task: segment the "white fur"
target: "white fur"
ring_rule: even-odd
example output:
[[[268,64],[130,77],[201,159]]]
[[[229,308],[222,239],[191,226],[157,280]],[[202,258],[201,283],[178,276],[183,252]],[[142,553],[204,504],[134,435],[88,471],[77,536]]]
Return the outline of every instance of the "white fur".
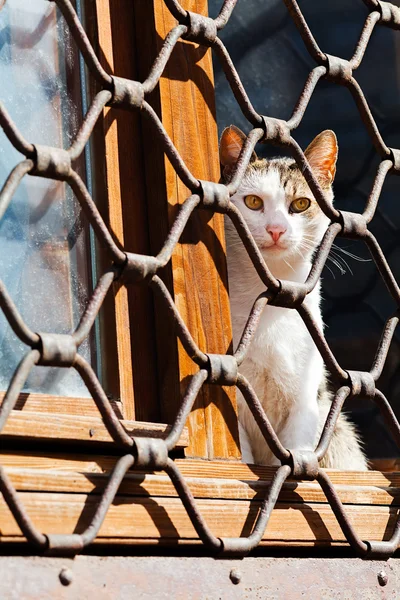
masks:
[[[331,406],[331,395],[327,387],[322,360],[303,321],[295,310],[278,308],[266,305],[246,357],[240,368],[255,390],[271,423],[284,446],[290,450],[315,449]],[[310,271],[312,258],[328,225],[328,220],[318,206],[306,182],[290,159],[274,159],[270,161],[257,161],[253,154],[252,164],[247,170],[238,191],[232,200],[241,212],[271,272],[279,279],[304,283]],[[254,301],[265,290],[232,223],[227,219],[227,250],[234,342],[237,346]],[[357,470],[367,470],[367,463],[354,427],[341,412],[338,419],[326,453],[321,462],[321,467]],[[319,134],[305,151],[309,164],[325,190],[326,198],[333,202],[332,184],[335,174],[338,147],[335,132],[327,130]],[[247,462],[277,464],[277,460],[270,450],[245,401],[239,394],[239,425],[243,459]],[[245,138],[244,134],[234,125],[225,129],[221,137],[220,156],[226,178],[230,177]],[[320,283],[304,300],[321,331],[323,327],[320,311]],[[292,212],[291,201],[305,197],[311,202],[305,213]],[[243,201],[247,195],[255,195],[263,200],[262,208],[256,203],[249,202],[260,210],[250,210]]]
[[[289,449],[314,449],[317,439],[319,412],[317,397],[319,387],[324,378],[323,361],[307,329],[297,311],[266,305],[246,358],[240,368],[255,390],[282,444]],[[327,227],[328,221],[320,210],[312,223],[300,214],[290,214],[288,209],[292,198],[288,198],[280,182],[279,172],[271,169],[266,173],[251,171],[247,174],[241,187],[232,200],[243,215],[271,271],[277,278],[300,282],[304,282],[310,270],[312,254]],[[228,254],[228,263],[234,342],[236,348],[255,299],[265,288],[256,272],[242,243],[228,218],[226,223]],[[239,418],[241,425],[241,443],[244,448],[244,459],[266,464],[279,464],[266,443],[246,403],[239,393]],[[304,301],[322,330],[322,321],[320,311],[320,289],[318,284]],[[244,197],[249,194],[255,194],[264,200],[264,210],[252,211],[245,206]],[[268,230],[273,225],[287,230],[274,247]],[[314,241],[313,248],[303,248],[304,235],[311,230]]]

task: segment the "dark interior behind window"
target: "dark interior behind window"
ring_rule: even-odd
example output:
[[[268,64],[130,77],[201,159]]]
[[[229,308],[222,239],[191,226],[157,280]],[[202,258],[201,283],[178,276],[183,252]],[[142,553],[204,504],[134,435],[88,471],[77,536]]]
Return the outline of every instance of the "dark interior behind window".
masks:
[[[285,119],[289,118],[310,71],[315,66],[283,2],[276,0],[266,3],[261,0],[248,0],[237,5],[230,20],[230,26],[219,35],[225,43],[249,96],[257,111],[265,115]],[[342,250],[334,249],[323,273],[323,309],[327,341],[344,369],[369,370],[385,321],[396,308],[364,244],[338,238],[336,243]],[[336,206],[342,210],[361,211],[369,194],[379,160],[352,97],[347,89],[322,80],[318,84],[302,121],[294,136],[304,149],[321,130],[332,129],[337,134],[339,145],[339,160],[334,188]],[[354,75],[363,90],[383,138],[389,147],[400,147],[400,133],[398,128],[400,92],[399,33],[385,28],[376,26],[361,66]],[[324,12],[318,2],[300,2],[300,6],[317,41],[324,52],[346,58],[351,57],[368,12],[363,3],[352,0],[330,0],[324,3]],[[390,175],[385,182],[376,214],[370,228],[378,240],[396,278],[400,280],[400,206],[398,200],[400,180]],[[370,458],[398,457],[398,451],[385,425],[379,410],[374,404],[359,400],[345,407],[359,427]],[[252,128],[243,116],[222,72],[219,62],[214,59],[217,105],[219,131],[233,122],[247,132]],[[396,331],[384,371],[378,385],[388,398],[396,414],[400,417],[400,330]],[[280,150],[265,146],[258,146],[258,153],[265,156],[278,155]],[[215,16],[220,5],[219,0],[209,0],[210,15]]]

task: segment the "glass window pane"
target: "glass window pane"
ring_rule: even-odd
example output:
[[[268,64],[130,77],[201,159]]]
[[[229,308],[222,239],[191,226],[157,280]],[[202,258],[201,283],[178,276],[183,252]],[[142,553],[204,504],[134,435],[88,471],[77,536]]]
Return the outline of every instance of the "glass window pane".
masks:
[[[88,236],[88,227],[82,223],[79,206],[70,189],[65,183],[35,177],[25,176],[0,223],[0,276],[23,317],[32,330],[68,334],[76,325],[90,295],[91,285]],[[79,57],[67,26],[54,4],[44,0],[14,0],[6,2],[0,13],[0,69],[1,87],[0,98],[24,137],[32,143],[68,148],[82,119],[79,71]],[[73,369],[35,368],[25,387],[30,391],[72,396],[89,396],[86,387]],[[14,369],[28,348],[14,335],[4,316],[0,313],[0,390],[6,389]],[[3,184],[11,170],[23,158],[0,130],[0,180]],[[90,341],[86,340],[79,351],[90,363],[93,359]],[[84,164],[74,165],[79,174],[84,177]]]

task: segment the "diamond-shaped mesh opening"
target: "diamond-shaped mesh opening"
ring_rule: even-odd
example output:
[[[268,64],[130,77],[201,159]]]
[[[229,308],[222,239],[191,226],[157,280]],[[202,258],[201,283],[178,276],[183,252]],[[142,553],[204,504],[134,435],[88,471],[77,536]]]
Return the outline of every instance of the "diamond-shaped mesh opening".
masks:
[[[353,528],[329,478],[318,464],[328,447],[338,415],[345,401],[364,395],[375,402],[398,443],[400,439],[400,426],[387,401],[375,384],[384,365],[397,317],[388,323],[371,372],[347,372],[339,364],[304,304],[304,299],[316,285],[334,240],[339,236],[363,240],[369,247],[381,276],[398,306],[400,302],[400,290],[378,243],[368,228],[378,203],[383,179],[391,171],[398,172],[400,168],[400,151],[386,147],[360,86],[353,75],[361,62],[372,31],[382,24],[397,29],[400,23],[400,10],[394,5],[373,0],[364,0],[369,10],[354,55],[350,60],[328,55],[319,47],[295,0],[283,0],[310,55],[317,64],[311,71],[291,118],[286,123],[257,113],[250,100],[228,52],[217,33],[228,24],[236,0],[225,0],[215,19],[187,12],[176,0],[165,0],[166,5],[179,23],[168,36],[147,80],[139,83],[110,76],[101,66],[69,0],[56,0],[91,75],[101,86],[69,150],[31,145],[14,125],[4,107],[0,107],[0,122],[9,140],[25,157],[0,193],[0,207],[9,203],[22,177],[36,176],[65,181],[71,186],[95,233],[113,264],[101,277],[78,327],[71,335],[32,332],[21,318],[5,287],[0,287],[0,307],[16,335],[30,347],[13,376],[0,411],[0,431],[4,426],[21,389],[34,365],[74,368],[86,384],[110,434],[121,453],[88,528],[84,533],[67,535],[41,534],[33,525],[4,470],[0,473],[0,490],[25,536],[41,549],[79,551],[93,541],[128,468],[167,471],[200,538],[214,551],[245,554],[259,544],[284,481],[289,477],[319,481],[347,539],[362,556],[388,556],[396,550],[400,536],[399,520],[391,540],[384,542],[363,542]],[[199,369],[189,382],[177,416],[166,439],[130,437],[113,411],[109,401],[91,366],[77,352],[77,348],[88,335],[114,278],[129,286],[146,281],[165,303],[183,346]],[[168,454],[175,446],[199,391],[206,381],[211,385],[236,385],[244,396],[266,442],[282,464],[276,472],[250,535],[242,538],[216,538],[206,524],[184,478]],[[144,256],[125,252],[118,248],[74,165],[90,136],[97,119],[106,103],[114,109],[140,110],[153,124],[155,134],[180,178],[193,193],[179,212],[159,256]],[[192,212],[204,208],[228,215],[237,230],[266,289],[265,293],[256,299],[239,346],[233,356],[204,354],[196,345],[158,273],[168,262]],[[239,159],[234,177],[228,185],[198,181],[184,163],[146,98],[158,82],[172,49],[182,36],[214,50],[244,116],[253,127]],[[282,446],[249,382],[240,374],[240,366],[247,352],[261,312],[267,302],[298,311],[315,342],[336,385],[336,394],[316,452],[291,452]],[[243,176],[255,144],[261,141],[282,147],[297,160],[322,210],[331,220],[309,276],[303,284],[277,280],[271,275],[243,219],[230,201]],[[316,84],[325,77],[331,85],[343,85],[349,88],[381,161],[364,213],[340,212],[329,204],[293,135],[303,116]]]

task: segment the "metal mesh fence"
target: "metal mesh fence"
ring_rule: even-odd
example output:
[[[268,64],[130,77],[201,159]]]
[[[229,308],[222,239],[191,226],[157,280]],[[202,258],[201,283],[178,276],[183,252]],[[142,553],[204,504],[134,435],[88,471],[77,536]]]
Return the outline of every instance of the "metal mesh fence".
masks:
[[[326,452],[344,401],[361,396],[376,403],[396,441],[400,446],[400,426],[385,396],[376,388],[399,317],[397,312],[387,320],[370,372],[346,371],[338,364],[325,339],[303,301],[316,285],[335,238],[340,236],[365,242],[392,297],[400,305],[400,289],[377,241],[368,229],[375,212],[386,175],[400,173],[400,150],[387,147],[379,131],[364,95],[352,73],[360,66],[373,29],[379,25],[400,29],[400,9],[390,3],[377,0],[363,0],[370,12],[366,19],[352,58],[348,60],[326,54],[318,46],[295,0],[283,0],[317,66],[310,73],[290,119],[285,121],[258,114],[249,99],[227,51],[217,32],[227,25],[237,0],[225,0],[216,19],[186,11],[177,0],[165,0],[166,5],[179,24],[169,32],[146,80],[139,82],[112,76],[103,69],[69,0],[54,0],[61,11],[92,75],[100,87],[69,150],[30,144],[11,120],[4,105],[0,104],[0,122],[9,140],[26,158],[13,169],[0,193],[0,219],[5,212],[22,178],[28,175],[65,181],[73,190],[97,237],[112,261],[112,266],[102,274],[75,331],[69,335],[33,332],[22,319],[4,285],[0,283],[0,306],[15,334],[30,348],[15,371],[0,409],[0,432],[4,426],[34,365],[74,368],[89,389],[107,428],[121,454],[110,476],[90,524],[83,534],[58,535],[40,533],[32,522],[3,468],[0,472],[0,489],[23,534],[42,551],[80,551],[94,540],[128,469],[163,470],[169,475],[200,539],[214,552],[244,555],[256,547],[261,540],[283,484],[287,478],[318,480],[346,538],[360,556],[386,558],[396,550],[400,541],[400,516],[389,541],[362,541],[354,529],[329,478],[319,465]],[[88,335],[108,291],[116,278],[128,286],[146,281],[165,304],[185,350],[200,369],[191,379],[167,439],[130,437],[115,414],[92,368],[76,351]],[[199,391],[205,382],[215,385],[236,386],[242,393],[268,445],[282,464],[273,476],[250,536],[237,538],[216,538],[209,529],[184,478],[169,455],[177,442]],[[72,165],[81,154],[105,105],[118,109],[139,110],[151,121],[160,143],[181,180],[193,193],[183,203],[158,256],[146,256],[122,251],[115,243],[84,183]],[[168,262],[192,212],[205,209],[225,214],[231,219],[265,287],[265,292],[256,298],[238,346],[233,355],[204,354],[196,345],[158,273]],[[253,127],[241,151],[233,177],[227,185],[196,179],[188,169],[146,98],[156,86],[180,37],[212,48],[219,59],[235,97],[244,115]],[[249,382],[239,372],[266,303],[298,311],[323,358],[337,390],[320,439],[315,451],[292,451],[282,446]],[[330,221],[306,281],[300,284],[276,279],[269,270],[241,214],[229,199],[237,191],[256,143],[260,141],[285,147],[296,160],[321,208]],[[348,88],[381,160],[363,213],[338,211],[327,200],[292,132],[300,123],[317,83],[322,78]]]

